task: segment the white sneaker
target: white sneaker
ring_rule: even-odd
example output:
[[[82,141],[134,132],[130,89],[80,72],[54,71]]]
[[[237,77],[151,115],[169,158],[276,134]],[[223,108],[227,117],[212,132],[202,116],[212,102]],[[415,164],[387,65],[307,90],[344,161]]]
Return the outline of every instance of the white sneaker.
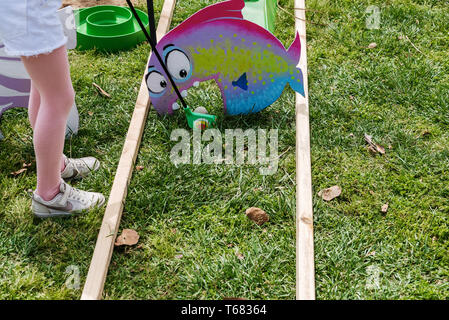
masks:
[[[87,157],[76,159],[68,158],[64,155],[63,155],[65,163],[65,169],[61,173],[61,177],[66,180],[73,179],[77,179],[85,177],[93,171],[97,171],[100,166],[100,162],[96,158],[92,157]]]
[[[104,204],[105,200],[104,196],[100,193],[82,191],[72,187],[62,180],[61,179],[60,189],[60,193],[55,196],[52,200],[46,201],[34,192],[32,199],[32,210],[35,216],[39,218],[47,218],[61,216],[69,216],[84,210],[89,210],[98,207],[100,207]]]

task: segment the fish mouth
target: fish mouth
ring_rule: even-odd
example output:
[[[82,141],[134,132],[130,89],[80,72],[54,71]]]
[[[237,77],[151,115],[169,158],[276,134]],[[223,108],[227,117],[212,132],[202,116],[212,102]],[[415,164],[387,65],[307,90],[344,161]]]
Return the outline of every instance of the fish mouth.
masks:
[[[179,109],[182,107],[182,104],[178,96],[176,94],[174,99],[168,104],[170,113],[174,113],[172,112]],[[188,97],[189,91],[187,91],[193,87],[197,87],[200,85],[200,81],[194,81],[190,86],[186,87],[182,90],[180,90],[180,93],[183,99],[187,98]]]

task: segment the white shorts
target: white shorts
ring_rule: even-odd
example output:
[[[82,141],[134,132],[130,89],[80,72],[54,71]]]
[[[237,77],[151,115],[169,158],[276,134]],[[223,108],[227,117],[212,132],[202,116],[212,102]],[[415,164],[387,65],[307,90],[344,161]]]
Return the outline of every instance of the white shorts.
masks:
[[[5,46],[5,50],[7,54],[15,56],[32,56],[45,53],[49,53],[58,48],[66,44],[67,39],[63,32],[63,27],[56,11],[61,7],[61,0],[0,0],[0,39]]]

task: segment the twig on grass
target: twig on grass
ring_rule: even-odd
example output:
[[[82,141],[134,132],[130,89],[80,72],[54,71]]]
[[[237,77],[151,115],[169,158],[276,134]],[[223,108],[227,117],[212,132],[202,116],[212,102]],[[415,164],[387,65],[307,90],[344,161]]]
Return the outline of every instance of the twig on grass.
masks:
[[[423,55],[427,57],[428,57],[427,55],[423,53],[420,49],[416,47],[414,43],[410,40],[408,36],[406,34],[405,38],[415,49],[416,50]]]

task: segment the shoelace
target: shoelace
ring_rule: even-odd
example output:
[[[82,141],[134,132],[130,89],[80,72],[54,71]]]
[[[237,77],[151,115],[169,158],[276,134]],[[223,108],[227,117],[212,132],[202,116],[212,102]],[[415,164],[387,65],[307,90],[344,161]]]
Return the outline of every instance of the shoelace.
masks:
[[[85,167],[90,171],[91,169],[84,160],[80,159],[71,159],[70,158],[69,163],[73,164],[74,169],[78,171],[79,173],[78,167]]]
[[[83,198],[84,191],[71,187],[70,191],[69,192],[69,198],[74,199],[80,201],[84,204],[86,204],[86,199],[85,201],[86,196],[85,194]]]

